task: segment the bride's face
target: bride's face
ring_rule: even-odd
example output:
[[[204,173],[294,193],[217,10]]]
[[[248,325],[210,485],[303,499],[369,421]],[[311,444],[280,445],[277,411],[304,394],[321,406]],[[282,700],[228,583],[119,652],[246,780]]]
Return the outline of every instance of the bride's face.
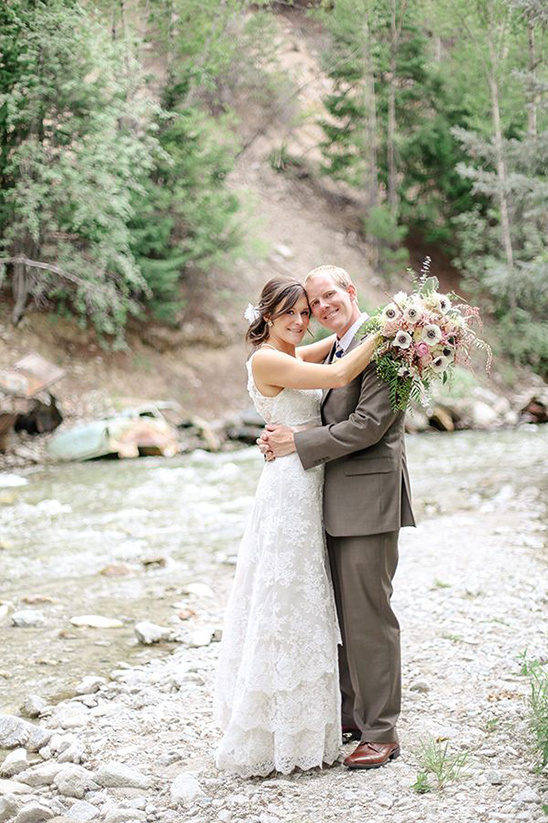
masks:
[[[310,319],[310,310],[307,299],[303,294],[293,306],[281,315],[273,319],[269,337],[272,342],[276,341],[294,346],[299,345],[308,327]],[[275,315],[281,306],[276,308]]]

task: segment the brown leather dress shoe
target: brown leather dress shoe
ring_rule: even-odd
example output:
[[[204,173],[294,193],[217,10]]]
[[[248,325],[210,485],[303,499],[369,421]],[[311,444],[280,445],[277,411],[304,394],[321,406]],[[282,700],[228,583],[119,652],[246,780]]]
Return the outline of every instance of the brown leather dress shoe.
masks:
[[[382,766],[390,760],[397,758],[400,754],[400,747],[398,743],[386,743],[364,742],[359,744],[352,754],[351,754],[343,761],[345,766],[351,769],[367,769],[378,768]]]

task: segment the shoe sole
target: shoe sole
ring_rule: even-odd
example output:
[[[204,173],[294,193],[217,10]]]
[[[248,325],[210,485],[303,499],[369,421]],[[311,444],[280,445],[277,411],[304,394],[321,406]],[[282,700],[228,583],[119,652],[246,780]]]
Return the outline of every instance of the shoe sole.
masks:
[[[354,770],[364,770],[380,768],[390,761],[395,759],[399,757],[401,753],[401,749],[397,748],[392,752],[386,760],[381,763],[367,765],[353,764],[343,764],[348,768]]]

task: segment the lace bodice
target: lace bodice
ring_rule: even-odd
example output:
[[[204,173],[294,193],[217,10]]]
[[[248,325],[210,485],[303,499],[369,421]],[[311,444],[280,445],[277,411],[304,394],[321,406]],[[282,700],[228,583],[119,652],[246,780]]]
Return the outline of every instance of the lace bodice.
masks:
[[[285,388],[276,397],[268,397],[260,393],[256,386],[253,378],[252,367],[253,354],[247,362],[248,376],[247,388],[257,412],[264,418],[267,423],[273,423],[290,426],[297,426],[312,423],[316,425],[321,425],[320,405],[322,394],[322,390],[310,389],[304,390]]]

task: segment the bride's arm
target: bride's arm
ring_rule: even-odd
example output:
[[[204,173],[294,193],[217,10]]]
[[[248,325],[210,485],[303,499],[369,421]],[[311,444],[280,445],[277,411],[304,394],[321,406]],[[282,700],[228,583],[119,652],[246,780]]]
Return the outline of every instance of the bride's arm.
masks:
[[[297,357],[306,362],[321,363],[327,358],[336,340],[336,335],[333,334],[316,342],[302,346],[297,347],[296,351]]]
[[[338,388],[346,385],[358,375],[369,363],[378,341],[378,335],[370,335],[355,349],[333,363],[328,365],[304,362],[287,354],[267,348],[259,350],[253,358],[252,369],[255,382],[260,391],[267,388],[324,389]]]

